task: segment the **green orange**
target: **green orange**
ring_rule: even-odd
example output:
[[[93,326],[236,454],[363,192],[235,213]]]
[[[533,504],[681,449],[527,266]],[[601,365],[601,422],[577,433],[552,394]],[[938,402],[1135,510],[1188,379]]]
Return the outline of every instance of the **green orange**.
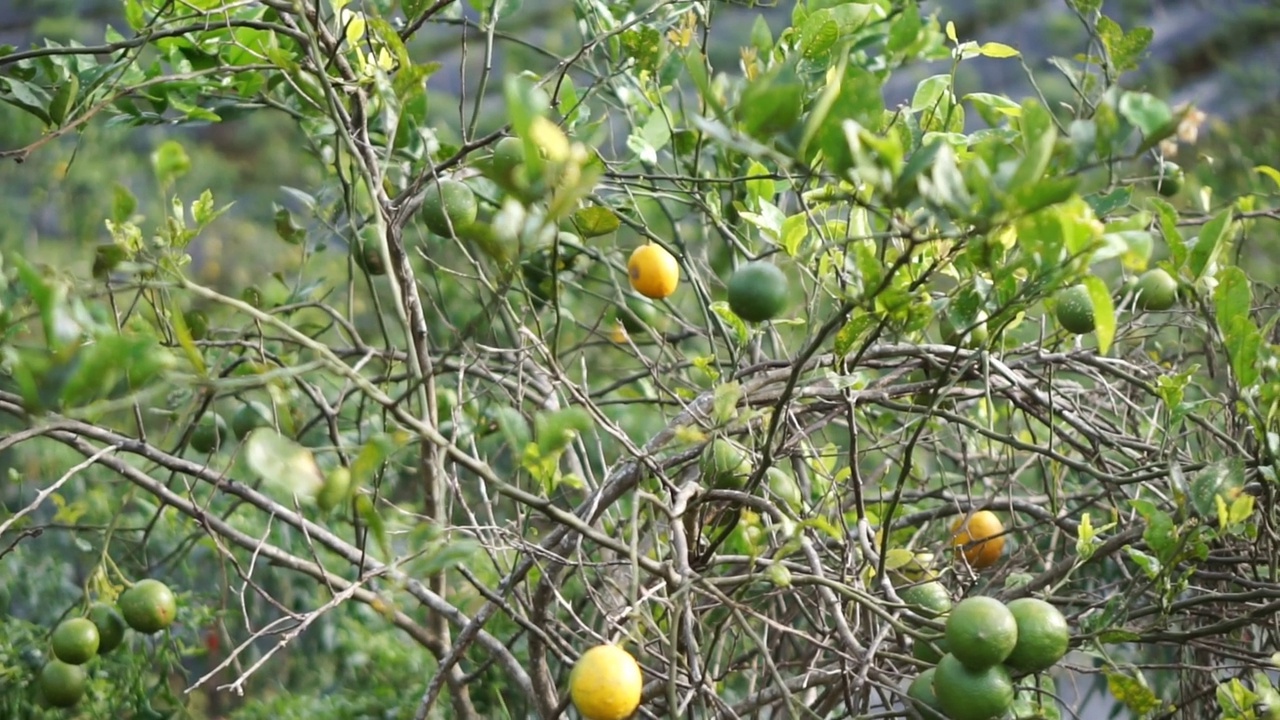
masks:
[[[1093,331],[1096,327],[1096,320],[1094,306],[1087,287],[1083,283],[1068,288],[1062,291],[1057,295],[1056,317],[1061,327],[1074,334],[1085,334]]]
[[[152,635],[170,626],[176,617],[177,607],[176,598],[170,588],[162,582],[152,579],[144,579],[125,591],[118,600],[118,606],[127,624],[136,631]]]
[[[467,228],[475,222],[478,214],[478,203],[472,190],[462,182],[452,179],[444,179],[426,188],[421,209],[421,217],[428,230],[438,235],[450,237]]]
[[[249,401],[236,411],[232,417],[231,426],[232,431],[237,439],[242,440],[255,429],[273,426],[273,414],[270,407],[260,402],[254,401]]]
[[[935,671],[931,668],[920,673],[908,686],[907,697],[917,702],[908,702],[908,716],[920,720],[946,720],[933,688]]]
[[[1068,652],[1070,640],[1070,628],[1061,612],[1051,604],[1035,598],[1020,598],[1010,602],[1007,606],[1017,625],[1017,641],[1012,652],[1005,661],[1010,667],[1023,672],[1039,672],[1054,666]]]
[[[777,317],[784,311],[788,303],[789,293],[788,281],[784,273],[774,264],[764,261],[754,261],[739,267],[730,277],[727,283],[727,298],[730,309],[740,318],[749,322],[763,322]]]
[[[898,590],[899,597],[915,612],[927,618],[937,618],[949,612],[953,606],[950,594],[942,584],[934,579],[929,581],[915,584]]]
[[[60,708],[71,707],[78,703],[85,693],[87,682],[87,674],[83,667],[54,659],[45,664],[40,673],[38,683],[42,696],[49,705]]]
[[[52,633],[51,648],[55,657],[63,662],[73,665],[80,665],[90,660],[97,654],[100,643],[99,633],[95,624],[88,618],[78,617],[65,620],[58,625]]]
[[[1159,268],[1154,268],[1144,273],[1138,278],[1134,288],[1136,293],[1135,302],[1136,307],[1142,310],[1153,311],[1165,311],[1173,307],[1176,303],[1178,286],[1177,282],[1166,270]]]
[[[975,596],[964,599],[953,608],[946,622],[946,639],[951,653],[967,666],[976,669],[987,668],[1004,662],[1014,650],[1018,639],[1018,625],[1013,613],[1000,601],[989,597]]]
[[[1176,163],[1165,161],[1157,168],[1157,175],[1155,181],[1157,192],[1166,197],[1172,197],[1179,194],[1185,182],[1185,173]]]
[[[207,454],[216,452],[224,441],[229,437],[230,432],[227,424],[221,415],[213,411],[208,411],[200,417],[190,439],[190,447],[197,452]]]
[[[99,636],[98,654],[103,655],[108,654],[119,646],[123,641],[125,634],[126,624],[123,618],[114,606],[101,602],[96,602],[91,606],[88,616],[89,620],[96,626]]]
[[[1003,717],[1013,704],[1015,692],[1011,677],[1002,664],[979,669],[971,669],[952,654],[946,654],[939,662],[934,672],[933,687],[939,705],[950,720],[995,720]]]

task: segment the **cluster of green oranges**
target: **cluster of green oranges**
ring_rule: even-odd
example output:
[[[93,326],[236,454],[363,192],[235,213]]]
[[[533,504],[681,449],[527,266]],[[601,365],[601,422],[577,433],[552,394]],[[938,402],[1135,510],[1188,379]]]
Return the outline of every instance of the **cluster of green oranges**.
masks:
[[[1132,301],[1133,307],[1140,311],[1159,312],[1170,310],[1177,302],[1178,284],[1175,278],[1162,268],[1153,268],[1136,277],[1130,276],[1121,288],[1121,296]],[[1060,325],[1069,332],[1077,335],[1086,334],[1096,329],[1095,307],[1087,287],[1083,284],[1077,284],[1060,291],[1056,297],[1055,315]]]
[[[906,694],[912,716],[927,720],[993,720],[1004,717],[1013,705],[1015,697],[1014,676],[1044,672],[1059,662],[1070,647],[1070,629],[1063,615],[1051,604],[1035,598],[1019,598],[1006,604],[994,598],[981,596],[970,597],[952,607],[950,597],[938,582],[930,581],[904,589],[899,595],[913,610],[926,617],[945,617],[945,633],[934,641],[917,640],[913,654],[922,661],[936,664],[912,679]]]
[[[254,429],[273,426],[273,414],[271,409],[264,404],[256,401],[250,401],[241,406],[234,414],[230,423],[218,412],[211,410],[201,415],[191,435],[189,446],[194,451],[205,454],[217,452],[225,441],[233,437],[237,440],[243,440]]]
[[[177,608],[176,598],[168,586],[154,579],[146,579],[135,584],[120,595],[115,605],[102,602],[93,602],[85,616],[65,619],[52,632],[50,644],[53,658],[44,665],[39,674],[38,683],[42,696],[49,705],[62,708],[75,706],[85,694],[88,677],[84,666],[97,656],[110,653],[122,644],[127,627],[144,634],[153,634],[168,628],[175,619]]]

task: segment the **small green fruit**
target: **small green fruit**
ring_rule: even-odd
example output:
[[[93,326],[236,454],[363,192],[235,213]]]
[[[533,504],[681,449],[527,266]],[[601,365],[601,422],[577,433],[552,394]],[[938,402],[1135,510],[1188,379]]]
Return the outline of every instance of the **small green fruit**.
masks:
[[[1158,175],[1155,181],[1157,191],[1161,196],[1172,197],[1178,195],[1185,183],[1185,173],[1176,163],[1165,161],[1157,170]]]
[[[220,447],[222,442],[228,438],[230,434],[227,424],[220,414],[209,411],[200,417],[190,439],[190,448],[199,453],[208,454],[216,452]]]
[[[444,237],[451,237],[473,224],[476,220],[478,212],[478,204],[474,193],[468,186],[457,180],[446,179],[428,187],[425,191],[421,212],[423,222],[431,232]]]
[[[154,634],[170,626],[176,617],[177,607],[176,597],[167,585],[154,579],[144,579],[125,591],[119,598],[118,605],[122,615],[129,626],[135,630],[147,634]]]
[[[125,635],[126,623],[115,607],[106,603],[96,602],[91,607],[88,617],[98,630],[99,638],[98,654],[103,655],[110,653],[122,643]]]
[[[1060,292],[1057,297],[1056,317],[1060,325],[1069,332],[1079,335],[1094,331],[1096,327],[1096,321],[1093,303],[1087,287],[1083,283],[1068,288]]]
[[[52,635],[51,646],[54,656],[63,662],[73,665],[79,665],[89,661],[97,654],[100,643],[99,631],[92,621],[86,618],[78,617],[63,621],[55,629]]]
[[[727,283],[727,298],[730,309],[740,318],[748,322],[763,322],[779,316],[786,307],[789,297],[788,281],[783,271],[771,263],[763,261],[755,261],[746,264],[734,271]]]
[[[273,426],[273,413],[267,405],[256,401],[251,401],[246,403],[233,415],[231,425],[233,433],[238,440],[242,440],[255,429]]]
[[[1136,293],[1135,302],[1136,307],[1142,310],[1158,312],[1168,310],[1174,306],[1177,300],[1178,283],[1167,271],[1161,268],[1154,268],[1142,274],[1138,279],[1134,288]]]
[[[87,674],[82,666],[69,664],[59,660],[52,660],[42,668],[38,681],[41,694],[49,705],[59,708],[68,708],[78,703],[85,693],[87,682]]]

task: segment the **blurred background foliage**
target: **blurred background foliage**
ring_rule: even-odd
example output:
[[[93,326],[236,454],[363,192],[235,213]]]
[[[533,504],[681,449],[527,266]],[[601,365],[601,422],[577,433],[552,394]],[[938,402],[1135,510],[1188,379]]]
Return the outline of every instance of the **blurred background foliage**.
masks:
[[[280,113],[229,114],[222,122],[201,126],[134,128],[93,122],[82,132],[51,143],[19,164],[0,165],[0,247],[81,276],[89,275],[96,246],[109,238],[103,223],[124,189],[137,198],[139,215],[162,217],[171,194],[190,200],[208,187],[219,205],[235,203],[191,245],[198,281],[235,295],[270,272],[287,272],[306,260],[295,248],[275,241],[275,205],[298,208],[298,195],[280,189],[287,186],[308,192],[326,183],[326,172],[292,119]],[[1189,174],[1189,190],[1177,202],[1208,210],[1218,199],[1260,191],[1269,180],[1252,171],[1259,164],[1280,165],[1280,73],[1280,5],[1263,1],[1127,0],[1107,2],[1103,10],[1125,26],[1148,25],[1157,28],[1151,54],[1125,84],[1196,105],[1208,116],[1198,144],[1184,147],[1176,159]],[[236,711],[236,718],[393,718],[408,712],[401,690],[418,687],[432,669],[431,656],[376,620],[376,612],[361,604],[347,602],[291,646],[292,659],[254,677],[253,700]],[[1059,0],[975,0],[925,5],[944,21],[955,20],[962,36],[1003,42],[1023,49],[1027,64],[974,61],[959,74],[958,92],[976,89],[1018,97],[1037,89],[1051,99],[1070,100],[1071,89],[1047,61],[1051,55],[1070,56],[1084,47],[1084,32]],[[199,596],[192,608],[216,608],[220,582],[210,582],[210,570],[222,561],[203,535],[188,536],[181,523],[132,496],[120,498],[86,477],[73,479],[60,494],[77,500],[59,508],[45,529],[102,530],[122,517],[138,522],[169,517],[151,527],[117,528],[123,537],[145,537],[149,557],[133,559],[137,566],[161,567],[172,584]],[[0,567],[0,607],[7,607],[2,632],[11,638],[55,623],[92,579],[74,573],[95,566],[97,550],[71,533],[49,532],[19,545]],[[136,718],[144,705],[178,705],[181,685],[155,684],[156,660],[199,674],[210,670],[230,635],[215,612],[187,617],[168,648],[154,647],[118,658],[123,676],[136,678],[130,696]],[[120,24],[118,3],[93,0],[0,0],[0,43],[24,47],[46,38],[62,42],[99,43],[107,24]],[[538,49],[564,55],[579,42],[570,4],[529,2],[508,22],[493,63],[496,74],[548,70],[556,60]],[[456,28],[429,28],[409,47],[415,58],[444,64],[430,80],[430,112],[447,144],[462,97],[473,98],[478,88],[460,86],[463,64],[480,62],[477,52],[463,58],[457,50]],[[1238,245],[1254,281],[1280,282],[1279,227],[1264,222]],[[0,463],[18,479],[67,465],[65,448],[38,440]],[[190,171],[167,191],[158,187],[149,157],[168,139],[179,139],[190,158]],[[8,105],[0,105],[0,151],[21,147],[41,137],[41,122]],[[777,28],[786,24],[788,2],[774,8],[725,7],[718,22],[742,24],[742,32],[718,32],[717,38],[745,37],[758,14]],[[474,683],[476,709],[499,718],[511,711],[498,672],[478,658],[475,664],[494,681]],[[299,546],[300,540],[256,513],[243,516],[244,532]],[[888,106],[909,99],[917,81],[939,70],[924,67],[895,79],[885,93]],[[479,133],[499,128],[507,121],[497,96],[483,98]],[[121,709],[105,687],[95,690],[83,716]],[[737,68],[739,47],[723,43],[710,49],[712,65]],[[321,259],[337,266],[348,261],[344,243],[335,236]],[[322,684],[307,695],[288,694],[301,678]],[[500,575],[482,563],[475,570],[490,587]],[[475,321],[475,307],[457,307],[456,323]],[[500,638],[512,634],[501,614],[491,622]],[[638,437],[657,430],[662,418],[651,417],[654,426],[632,425]],[[271,596],[289,598],[288,577],[283,576]]]

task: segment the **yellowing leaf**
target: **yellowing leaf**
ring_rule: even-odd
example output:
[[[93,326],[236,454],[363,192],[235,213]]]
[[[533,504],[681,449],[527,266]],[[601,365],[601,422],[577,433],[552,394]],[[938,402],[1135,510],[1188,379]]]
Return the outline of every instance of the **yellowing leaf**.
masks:
[[[1261,165],[1254,168],[1255,171],[1268,177],[1280,188],[1280,172],[1271,166]]]
[[[982,56],[993,58],[1006,58],[1019,56],[1020,52],[1010,46],[996,42],[987,42],[980,47],[979,51]]]
[[[893,548],[886,553],[885,560],[885,568],[890,571],[900,569],[915,560],[915,553],[909,549],[901,548]]]
[[[362,14],[358,13],[344,13],[344,19],[346,23],[344,32],[347,43],[353,46],[359,42],[364,36],[366,28],[366,22]]]
[[[1239,524],[1247,520],[1253,514],[1255,499],[1253,495],[1247,494],[1242,494],[1232,501],[1230,508],[1228,518],[1231,525]]]
[[[946,36],[954,43],[958,43],[955,24],[953,21],[948,21],[945,28]]]

